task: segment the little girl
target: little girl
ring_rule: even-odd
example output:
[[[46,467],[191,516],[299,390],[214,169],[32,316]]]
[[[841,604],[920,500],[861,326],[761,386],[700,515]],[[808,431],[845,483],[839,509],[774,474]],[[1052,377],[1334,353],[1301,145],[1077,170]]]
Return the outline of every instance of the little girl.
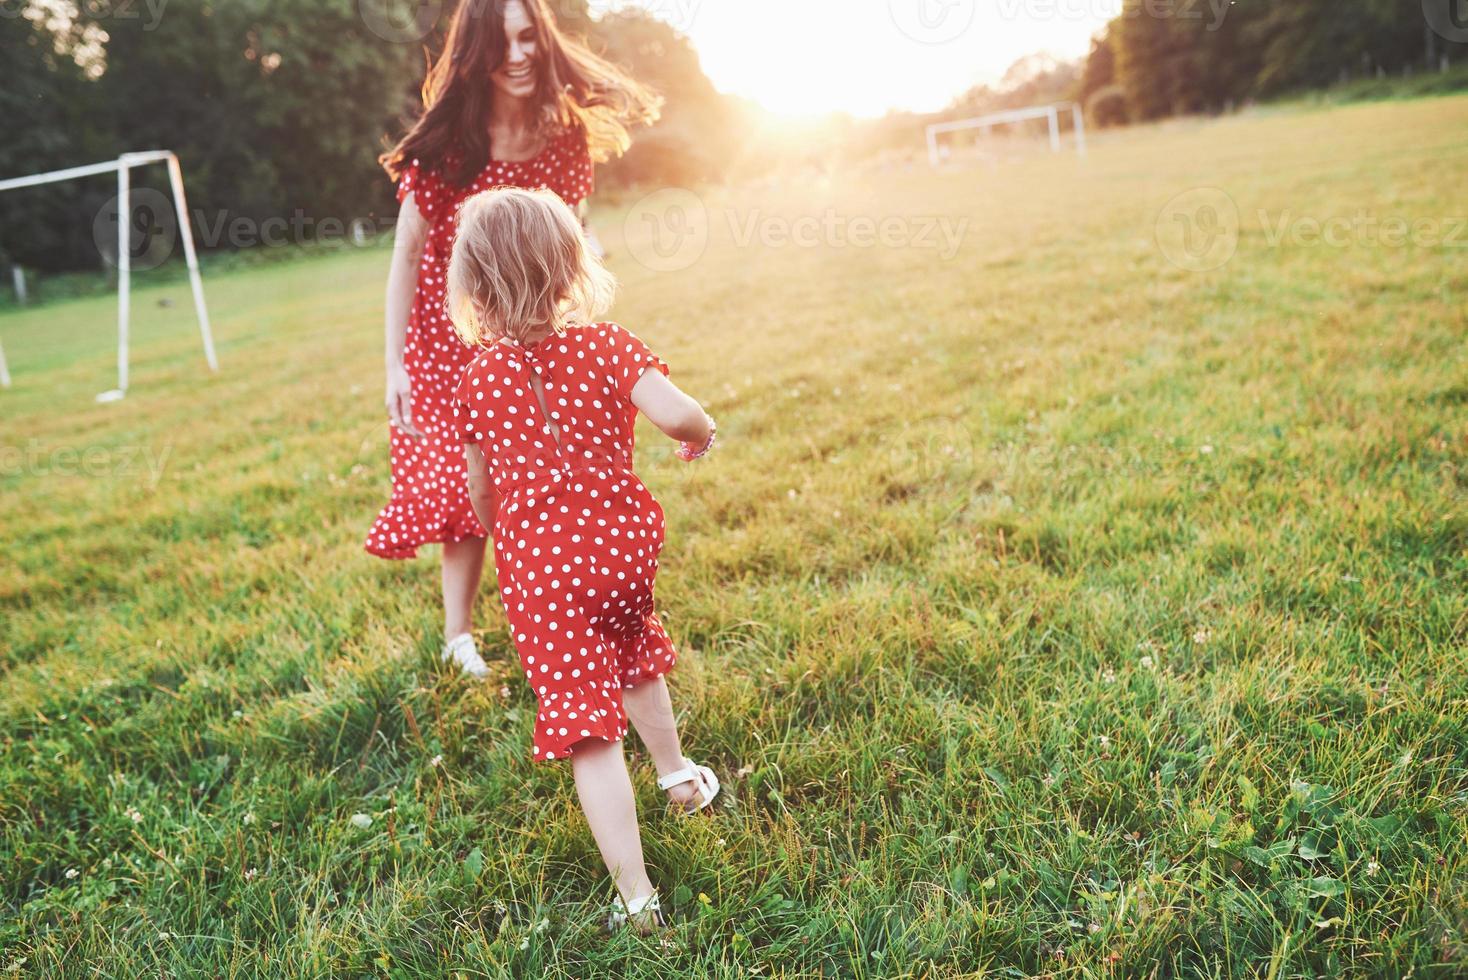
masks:
[[[665,531],[662,507],[631,469],[637,410],[681,444],[679,457],[691,461],[709,452],[716,426],[701,407],[667,379],[668,367],[630,332],[615,323],[590,323],[609,306],[616,282],[589,249],[579,221],[558,196],[548,192],[501,188],[471,197],[461,208],[447,284],[449,311],[460,337],[481,351],[465,370],[453,397],[454,422],[464,446],[475,513],[492,532],[500,593],[522,668],[539,701],[533,748],[536,762],[570,758],[582,808],[619,892],[609,920],[612,928],[629,921],[644,932],[667,924],[645,869],[633,793],[621,746],[629,717],[658,768],[659,783],[682,813],[708,808],[720,788],[714,772],[683,757],[664,675],[675,665],[675,649],[654,610],[653,587]]]

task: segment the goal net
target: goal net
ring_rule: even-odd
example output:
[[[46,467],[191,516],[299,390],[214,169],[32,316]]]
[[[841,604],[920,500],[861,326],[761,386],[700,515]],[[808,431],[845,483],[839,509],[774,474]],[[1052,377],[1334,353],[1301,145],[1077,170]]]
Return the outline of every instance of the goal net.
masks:
[[[0,181],[0,192],[10,191],[115,172],[118,184],[117,213],[118,332],[117,387],[96,396],[99,402],[120,401],[128,390],[131,281],[133,249],[132,228],[133,205],[131,172],[134,168],[166,163],[181,240],[187,264],[205,357],[211,370],[217,372],[218,366],[187,205],[180,163],[176,155],[168,150],[122,154],[117,160]],[[0,346],[0,387],[10,387],[12,379]]]
[[[1050,149],[1059,153],[1063,148],[1060,121],[1061,112],[1070,112],[1076,152],[1083,158],[1086,154],[1086,131],[1083,108],[1078,103],[1056,103],[1047,105],[1004,111],[973,118],[941,122],[929,125],[926,132],[929,161],[934,166],[940,166],[949,155],[949,148],[939,137],[961,131],[978,130],[988,133],[996,127],[1036,120],[1045,120],[1048,124]]]

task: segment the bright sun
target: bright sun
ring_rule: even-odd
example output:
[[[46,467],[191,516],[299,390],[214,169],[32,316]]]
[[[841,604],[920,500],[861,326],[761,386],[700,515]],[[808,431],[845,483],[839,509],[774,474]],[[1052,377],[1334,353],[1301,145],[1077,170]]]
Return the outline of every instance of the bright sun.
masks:
[[[1120,0],[724,0],[631,0],[690,36],[712,81],[723,91],[751,98],[775,113],[803,116],[840,110],[859,116],[879,116],[891,108],[934,111],[974,84],[997,81],[1016,59],[1042,50],[1063,58],[1084,55],[1092,35],[1114,16]],[[618,0],[603,0],[603,8]]]

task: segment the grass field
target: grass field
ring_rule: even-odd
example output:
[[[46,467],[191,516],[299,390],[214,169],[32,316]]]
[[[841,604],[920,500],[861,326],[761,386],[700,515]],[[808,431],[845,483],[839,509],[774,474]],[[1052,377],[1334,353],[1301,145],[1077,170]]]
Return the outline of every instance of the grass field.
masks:
[[[670,515],[659,596],[683,656],[671,679],[689,754],[718,768],[727,789],[712,820],[673,821],[635,739],[630,741],[652,875],[676,906],[672,944],[597,933],[609,887],[564,768],[528,760],[533,703],[489,588],[481,612],[496,682],[474,687],[437,664],[436,554],[398,565],[369,559],[359,543],[387,493],[386,429],[380,408],[381,250],[273,266],[208,282],[224,372],[205,376],[184,287],[140,291],[132,395],[120,406],[91,403],[111,382],[112,301],[88,299],[0,318],[16,386],[1,396],[0,970],[28,976],[898,977],[1468,975],[1468,470],[1468,230],[1460,177],[1468,168],[1468,97],[1178,122],[1097,139],[1087,163],[1068,155],[941,173],[914,170],[704,196],[713,233],[705,254],[674,272],[645,268],[644,219],[605,207],[597,217],[625,286],[615,317],[651,342],[722,422],[717,454],[691,468],[645,437],[640,467]],[[934,217],[967,224],[955,255],[924,231]],[[887,244],[857,248],[866,221],[887,223]]]

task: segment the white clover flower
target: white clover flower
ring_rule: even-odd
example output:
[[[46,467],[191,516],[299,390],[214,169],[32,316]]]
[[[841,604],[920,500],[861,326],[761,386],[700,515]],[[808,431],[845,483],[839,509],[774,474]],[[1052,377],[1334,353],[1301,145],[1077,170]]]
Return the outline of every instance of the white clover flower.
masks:
[[[259,872],[257,868],[252,867],[244,872],[244,879],[247,881],[253,881],[259,876]]]
[[[430,766],[436,768],[441,767],[443,760],[443,756],[440,754],[434,756],[430,761]]]
[[[124,814],[135,824],[139,824],[143,822],[144,818],[141,812],[134,807],[128,807]]]
[[[1144,655],[1140,660],[1141,667],[1146,670],[1153,670],[1155,665],[1153,658],[1149,655]]]
[[[242,823],[247,826],[255,824],[257,818],[253,812],[247,812],[242,819]]]

